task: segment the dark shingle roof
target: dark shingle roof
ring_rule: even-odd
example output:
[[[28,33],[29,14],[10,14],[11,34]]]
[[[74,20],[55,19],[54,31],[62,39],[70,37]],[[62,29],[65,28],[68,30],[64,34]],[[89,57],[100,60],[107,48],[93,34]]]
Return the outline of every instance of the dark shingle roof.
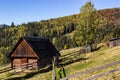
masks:
[[[120,38],[113,38],[108,41],[112,41],[120,39]]]
[[[30,37],[26,36],[28,37],[23,37],[31,47],[35,52],[37,55],[38,56],[40,57],[41,55],[45,57],[46,57],[49,56],[47,57],[52,56],[59,55],[59,52],[57,50],[50,41],[50,40],[46,38],[34,37]]]

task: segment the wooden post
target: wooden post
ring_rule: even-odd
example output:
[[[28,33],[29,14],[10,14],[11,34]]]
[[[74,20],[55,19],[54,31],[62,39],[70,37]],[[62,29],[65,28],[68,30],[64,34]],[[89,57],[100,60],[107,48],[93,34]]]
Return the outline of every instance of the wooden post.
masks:
[[[56,64],[56,57],[54,55],[52,62],[52,69],[53,67],[52,74],[52,80],[56,80],[56,74],[55,70],[56,66],[55,68]]]

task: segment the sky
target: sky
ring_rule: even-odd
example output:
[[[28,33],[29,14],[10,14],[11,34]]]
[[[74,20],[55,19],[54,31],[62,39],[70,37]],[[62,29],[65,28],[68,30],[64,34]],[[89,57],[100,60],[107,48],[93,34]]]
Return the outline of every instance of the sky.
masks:
[[[89,1],[90,0],[0,0],[0,24],[4,24],[11,25],[12,21],[16,25],[29,22],[45,20],[53,18],[64,17],[62,16],[67,16],[80,13],[80,9],[85,3]],[[97,10],[101,9],[112,8],[120,8],[120,0],[91,0],[91,1],[94,5],[94,6]]]

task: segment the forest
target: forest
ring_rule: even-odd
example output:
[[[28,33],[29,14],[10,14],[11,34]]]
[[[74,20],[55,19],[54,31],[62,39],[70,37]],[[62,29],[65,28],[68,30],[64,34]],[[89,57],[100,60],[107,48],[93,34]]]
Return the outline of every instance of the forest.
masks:
[[[95,10],[94,5],[90,2],[88,2],[82,7],[79,14],[75,14],[70,16],[61,17],[47,20],[43,20],[35,22],[21,23],[23,24],[18,25],[14,25],[14,22],[12,22],[10,26],[8,26],[0,27],[0,65],[7,63],[9,60],[7,57],[7,56],[10,52],[21,36],[35,36],[49,38],[50,40],[53,44],[59,51],[63,49],[73,48],[75,47],[89,45],[94,46],[99,43],[103,42],[107,42],[112,38],[116,38],[120,37],[120,8],[116,8],[100,10]],[[90,8],[89,9],[89,10],[86,9]]]

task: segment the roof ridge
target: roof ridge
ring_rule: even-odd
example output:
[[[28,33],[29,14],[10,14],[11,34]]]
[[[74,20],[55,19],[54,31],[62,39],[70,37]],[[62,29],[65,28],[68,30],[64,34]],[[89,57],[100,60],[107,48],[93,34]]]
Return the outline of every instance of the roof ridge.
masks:
[[[49,39],[47,38],[36,36],[24,36],[21,38],[36,38],[45,39]]]

